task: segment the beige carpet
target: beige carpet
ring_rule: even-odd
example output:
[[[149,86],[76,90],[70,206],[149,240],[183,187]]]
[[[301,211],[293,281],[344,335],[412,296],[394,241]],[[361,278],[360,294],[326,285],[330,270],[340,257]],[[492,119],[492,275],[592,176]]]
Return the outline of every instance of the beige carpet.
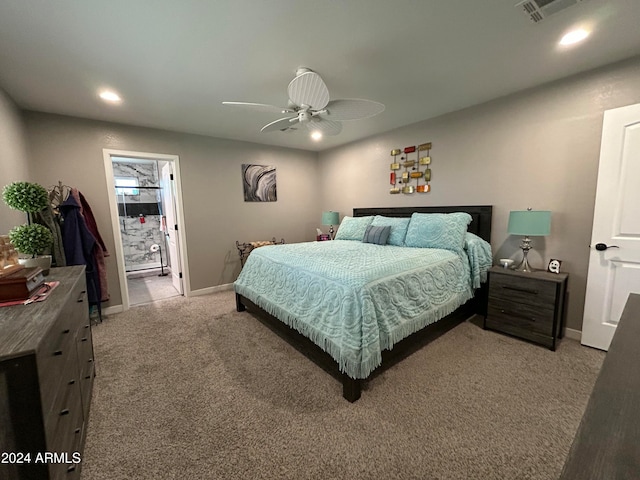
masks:
[[[564,339],[555,352],[464,323],[369,382],[360,400],[352,405],[342,398],[340,383],[295,350],[248,313],[236,313],[232,291],[191,298],[176,297],[111,316],[93,330],[97,371],[82,470],[82,480],[151,479],[484,479],[557,479],[605,354]]]

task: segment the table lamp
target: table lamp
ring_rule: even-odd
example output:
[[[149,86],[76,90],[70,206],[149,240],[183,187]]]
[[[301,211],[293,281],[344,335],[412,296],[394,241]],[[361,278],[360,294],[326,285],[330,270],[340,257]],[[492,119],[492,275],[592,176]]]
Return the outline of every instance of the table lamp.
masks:
[[[524,272],[530,272],[535,271],[529,265],[527,257],[528,253],[531,248],[531,241],[530,236],[545,236],[550,234],[551,211],[534,211],[530,208],[525,211],[511,211],[509,216],[508,229],[508,233],[514,235],[523,235],[524,237],[520,246],[523,252],[523,258],[521,263],[513,269]]]
[[[332,240],[334,239],[334,234],[333,225],[339,225],[339,213],[332,211],[327,211],[322,213],[322,225],[330,225],[329,235]]]

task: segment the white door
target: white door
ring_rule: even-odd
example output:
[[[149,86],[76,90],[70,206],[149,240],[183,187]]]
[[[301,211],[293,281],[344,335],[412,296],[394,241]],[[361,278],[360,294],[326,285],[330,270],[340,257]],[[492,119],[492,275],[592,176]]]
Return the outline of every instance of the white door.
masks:
[[[162,204],[163,211],[166,221],[166,228],[165,232],[168,245],[168,255],[171,268],[172,282],[175,289],[181,294],[183,294],[182,282],[181,278],[182,276],[179,252],[179,242],[177,229],[179,228],[176,221],[174,195],[174,183],[171,163],[167,162],[163,167],[161,172]]]
[[[604,350],[608,349],[629,293],[640,293],[640,104],[605,111],[604,118],[592,234],[583,322],[582,344]]]

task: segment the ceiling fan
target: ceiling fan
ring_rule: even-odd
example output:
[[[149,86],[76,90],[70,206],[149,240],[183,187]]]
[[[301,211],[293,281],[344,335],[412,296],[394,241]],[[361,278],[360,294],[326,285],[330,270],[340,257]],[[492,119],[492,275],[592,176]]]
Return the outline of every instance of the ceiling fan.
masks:
[[[361,99],[342,99],[330,100],[328,89],[320,75],[305,67],[301,67],[297,69],[295,78],[289,83],[288,88],[289,101],[286,107],[280,107],[258,103],[236,102],[221,102],[225,105],[240,107],[256,111],[280,113],[290,115],[269,123],[262,128],[261,132],[284,131],[297,130],[298,125],[305,125],[311,132],[326,135],[338,135],[342,129],[341,121],[357,120],[367,118],[381,113],[386,107],[382,104],[374,101]]]

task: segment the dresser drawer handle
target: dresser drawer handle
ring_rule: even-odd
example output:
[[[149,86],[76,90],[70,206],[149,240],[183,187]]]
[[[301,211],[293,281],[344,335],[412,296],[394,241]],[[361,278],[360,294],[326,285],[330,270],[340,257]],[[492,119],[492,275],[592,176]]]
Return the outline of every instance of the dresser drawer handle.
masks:
[[[81,430],[80,428],[76,428],[74,432],[75,434],[79,434]]]
[[[70,333],[70,329],[66,329],[61,333],[66,334]]]
[[[60,411],[60,416],[68,415],[70,413],[69,409],[64,409]]]
[[[81,337],[81,342],[86,342],[87,341],[87,337],[83,337],[82,339]]]
[[[77,303],[83,303],[86,291],[82,290],[84,291],[81,291],[79,297],[77,299]]]
[[[63,351],[61,350],[57,350],[53,352],[54,357],[55,356],[59,356],[63,354]]]
[[[87,375],[86,377],[85,375],[85,379],[91,379],[91,375]]]
[[[511,286],[505,285],[503,285],[503,289],[511,290],[516,291],[527,293],[530,293],[535,295],[539,294],[537,290]]]
[[[68,383],[68,385],[71,385],[75,384],[75,379],[71,379]]]
[[[67,472],[70,473],[75,471],[76,467],[75,465],[72,465],[67,468]]]
[[[536,321],[536,318],[534,317],[530,317],[519,314],[520,313],[509,312],[503,309],[501,309],[501,313],[506,315],[513,316],[521,318],[534,322]]]

